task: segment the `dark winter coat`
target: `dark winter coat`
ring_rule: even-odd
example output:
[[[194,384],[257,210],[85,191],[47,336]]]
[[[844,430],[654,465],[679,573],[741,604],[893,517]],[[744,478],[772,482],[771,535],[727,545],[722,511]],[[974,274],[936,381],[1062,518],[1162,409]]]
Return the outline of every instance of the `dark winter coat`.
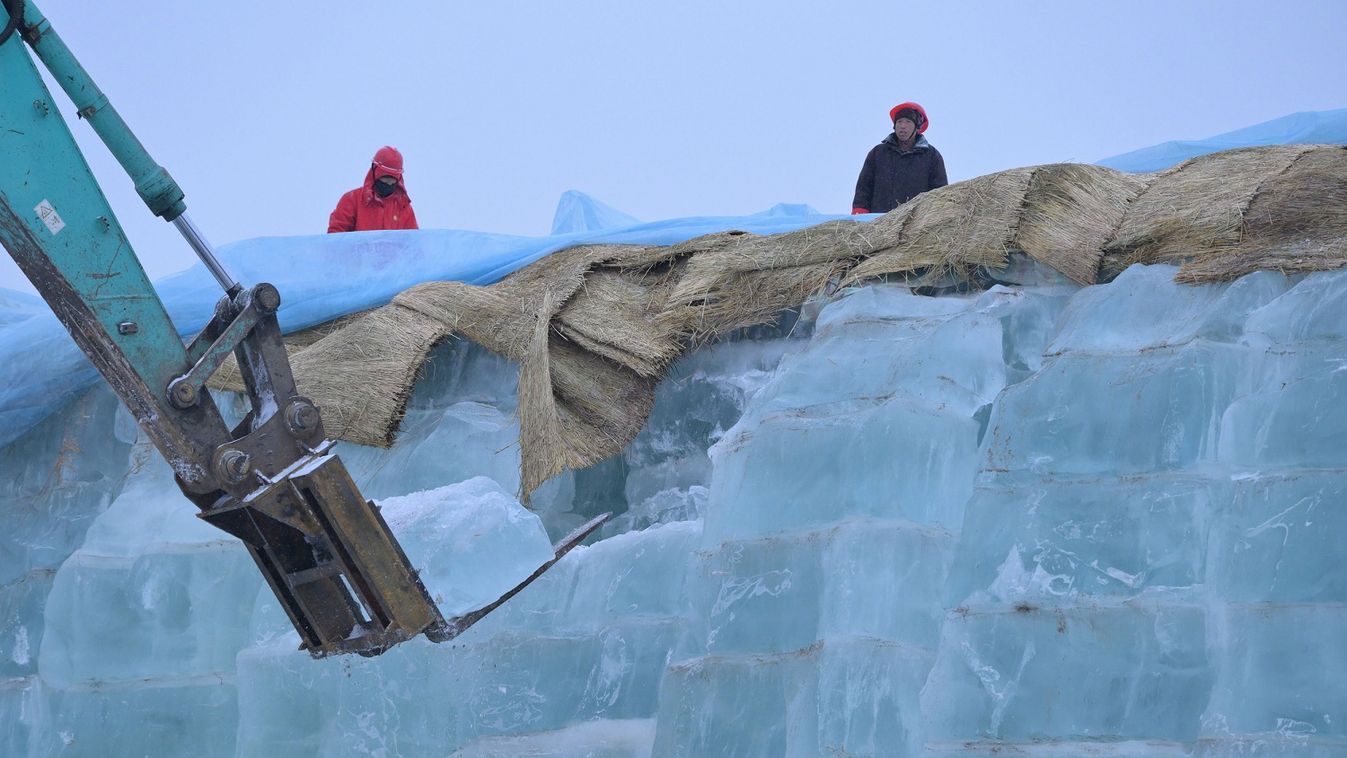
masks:
[[[385,199],[380,197],[374,192],[375,170],[372,166],[365,179],[363,186],[349,191],[342,195],[335,209],[330,215],[328,233],[374,230],[418,229],[417,220],[404,186],[400,182],[397,189]]]
[[[905,151],[900,149],[896,135],[890,134],[868,153],[859,176],[852,205],[855,212],[886,213],[923,192],[947,185],[948,181],[942,155],[920,134],[910,149]]]

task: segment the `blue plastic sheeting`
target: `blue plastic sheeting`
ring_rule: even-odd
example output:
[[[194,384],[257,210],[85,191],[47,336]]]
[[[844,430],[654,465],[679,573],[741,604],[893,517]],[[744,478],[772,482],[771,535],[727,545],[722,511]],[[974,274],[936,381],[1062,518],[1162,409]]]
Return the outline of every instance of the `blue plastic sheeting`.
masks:
[[[36,296],[4,289],[0,289],[0,327],[8,325],[48,311],[49,309],[41,299]]]
[[[572,190],[563,193],[558,203],[552,225],[551,234],[555,235],[576,232],[618,228],[641,224],[639,220],[600,201],[581,192]]]
[[[734,229],[765,235],[791,231],[847,216],[823,215],[804,205],[779,205],[759,214],[737,217],[696,217],[641,223],[581,193],[567,192],[557,212],[558,223],[572,232],[533,237],[452,230],[398,231],[249,239],[222,247],[216,252],[229,272],[245,286],[266,281],[277,286],[284,300],[278,316],[285,332],[312,326],[342,315],[385,304],[403,290],[425,281],[455,280],[477,285],[487,285],[553,252],[581,243],[669,245],[710,233]],[[50,311],[34,297],[0,289],[0,446],[8,444],[99,379],[97,374]],[[199,263],[191,269],[156,282],[157,291],[182,335],[190,338],[206,324],[223,292]]]
[[[286,332],[304,328],[353,312],[382,305],[404,289],[425,281],[455,280],[478,285],[490,284],[554,251],[582,243],[673,244],[714,232],[737,229],[764,235],[790,231],[838,218],[874,219],[878,214],[854,217],[819,214],[807,205],[780,204],[758,214],[735,217],[693,217],[646,223],[574,190],[561,196],[549,237],[530,237],[452,230],[430,230],[251,239],[223,247],[217,252],[228,270],[242,283],[273,282],[285,300],[278,316]],[[97,380],[96,373],[46,307],[27,295],[0,289],[0,446],[9,443]],[[1166,143],[1101,161],[1101,165],[1128,171],[1160,170],[1197,155],[1244,146],[1297,143],[1347,143],[1347,109],[1300,113],[1204,140]],[[192,336],[207,322],[222,292],[203,267],[198,266],[155,283],[158,291],[184,338]]]
[[[1098,161],[1099,165],[1130,172],[1147,172],[1165,169],[1196,156],[1242,147],[1282,144],[1347,144],[1347,109],[1296,113],[1259,124],[1201,140],[1167,142]]]

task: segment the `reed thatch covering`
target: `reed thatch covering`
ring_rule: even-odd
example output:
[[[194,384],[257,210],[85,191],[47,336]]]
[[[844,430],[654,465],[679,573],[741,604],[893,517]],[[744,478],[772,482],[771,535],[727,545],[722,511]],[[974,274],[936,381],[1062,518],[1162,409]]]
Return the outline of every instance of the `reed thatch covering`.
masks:
[[[1078,283],[1085,285],[1096,283],[1104,246],[1120,226],[1129,205],[1149,183],[1149,178],[1115,171],[1103,167],[1079,164],[1052,164],[1035,169],[1026,193],[1013,246],[1040,262],[1051,266]]]
[[[1347,146],[1325,146],[1304,151],[1284,170],[1263,182],[1243,213],[1240,241],[1235,245],[1218,251],[1202,251],[1190,256],[1180,270],[1175,280],[1188,283],[1228,281],[1258,270],[1277,270],[1288,274],[1337,269],[1347,265]]]
[[[579,246],[553,254],[486,288],[441,281],[414,286],[383,307],[289,338],[297,384],[321,407],[329,435],[362,444],[391,445],[419,369],[433,345],[453,334],[471,340],[520,364],[521,485],[524,497],[549,477],[614,456],[639,432],[653,404],[654,388],[671,362],[690,349],[732,329],[762,323],[830,284],[857,284],[879,276],[939,274],[958,279],[1005,266],[1011,252],[1022,252],[1085,285],[1109,280],[1132,262],[1180,262],[1179,281],[1224,281],[1264,267],[1298,273],[1347,265],[1347,149],[1335,145],[1243,149],[1197,158],[1161,173],[1135,176],[1092,165],[1056,164],[1001,172],[928,192],[872,223],[833,221],[794,232],[765,237],[732,230],[668,246]],[[227,366],[213,380],[213,386],[241,390]]]
[[[1110,241],[1105,244],[1103,268],[1105,278],[1110,279],[1134,263],[1183,262],[1197,255],[1217,254],[1240,243],[1244,215],[1264,182],[1286,170],[1309,147],[1303,146],[1279,146],[1267,148],[1248,148],[1228,151],[1190,160],[1158,174],[1150,185],[1129,204],[1121,225]]]

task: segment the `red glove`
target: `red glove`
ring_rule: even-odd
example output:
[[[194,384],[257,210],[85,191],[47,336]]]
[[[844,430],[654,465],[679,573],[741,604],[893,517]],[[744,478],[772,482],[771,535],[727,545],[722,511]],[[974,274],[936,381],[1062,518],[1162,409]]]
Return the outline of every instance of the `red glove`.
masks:
[[[852,215],[867,214],[871,212],[868,209],[860,207],[854,207],[852,210]]]

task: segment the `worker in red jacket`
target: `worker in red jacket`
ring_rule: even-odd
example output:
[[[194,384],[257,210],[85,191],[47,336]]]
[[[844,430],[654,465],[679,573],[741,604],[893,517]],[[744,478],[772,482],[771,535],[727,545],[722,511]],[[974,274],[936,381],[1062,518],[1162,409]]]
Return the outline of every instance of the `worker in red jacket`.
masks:
[[[328,233],[375,230],[418,229],[418,224],[403,181],[403,159],[401,153],[393,147],[385,146],[376,151],[363,185],[344,194],[329,218]]]

